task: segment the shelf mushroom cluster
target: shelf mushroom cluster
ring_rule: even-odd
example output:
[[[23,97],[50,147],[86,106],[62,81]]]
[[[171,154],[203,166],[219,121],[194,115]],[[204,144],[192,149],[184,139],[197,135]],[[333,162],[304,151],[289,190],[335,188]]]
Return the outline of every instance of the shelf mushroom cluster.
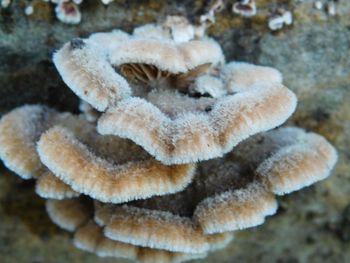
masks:
[[[239,62],[226,63],[220,45],[209,37],[198,37],[194,28],[183,19],[169,19],[163,24],[148,24],[135,29],[131,35],[117,29],[107,33],[96,33],[85,39],[73,39],[54,54],[54,63],[65,83],[82,101],[82,114],[61,113],[42,105],[28,105],[18,108],[3,116],[0,122],[0,156],[6,166],[24,179],[36,179],[36,193],[46,199],[47,212],[54,223],[66,230],[74,233],[74,243],[78,248],[92,252],[103,257],[120,257],[143,262],[178,262],[205,257],[210,251],[225,247],[233,238],[233,231],[263,224],[266,216],[274,214],[277,208],[276,195],[283,195],[303,188],[327,177],[338,159],[336,151],[322,136],[294,127],[276,128],[287,120],[295,110],[297,100],[294,94],[282,84],[282,75],[276,69]]]

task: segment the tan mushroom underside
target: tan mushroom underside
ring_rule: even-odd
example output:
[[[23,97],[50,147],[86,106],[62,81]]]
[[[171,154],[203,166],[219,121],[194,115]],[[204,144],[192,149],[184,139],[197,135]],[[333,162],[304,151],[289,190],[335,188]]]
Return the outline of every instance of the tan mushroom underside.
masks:
[[[172,262],[181,262],[193,259],[197,259],[205,257],[206,253],[198,254],[188,254],[148,248],[141,247],[116,241],[106,238],[103,234],[102,228],[92,222],[89,222],[77,230],[74,236],[74,242],[77,247],[84,250],[95,253],[102,257],[107,257],[126,258],[132,260],[136,260],[140,262],[148,262],[153,263],[157,262],[161,263]]]
[[[106,236],[111,239],[140,246],[167,250],[176,252],[193,253],[202,253],[209,250],[209,244],[206,238],[202,233],[201,229],[194,225],[191,219],[174,215],[170,213],[124,206],[117,209],[114,215],[109,222],[104,231]]]
[[[176,89],[187,93],[189,85],[198,77],[206,73],[209,69],[211,65],[210,63],[203,64],[196,67],[192,69],[187,72],[183,73],[174,74],[168,71],[161,70],[155,66],[151,64],[128,63],[120,65],[120,70],[121,74],[125,76],[129,80],[133,80],[141,83],[147,87],[148,86],[156,85],[162,82],[160,86],[168,86],[172,89]]]
[[[55,199],[59,200],[76,197],[80,195],[80,193],[74,191],[70,186],[66,184],[49,171],[48,171],[44,173],[37,179],[35,189],[37,194],[43,198],[50,199]]]
[[[130,200],[141,199],[156,195],[162,195],[179,191],[183,189],[191,182],[194,172],[194,165],[182,165],[166,166],[150,158],[146,160],[117,164],[112,163],[95,155],[68,130],[60,127],[56,127],[43,134],[38,144],[38,151],[42,162],[59,178],[64,182],[72,187],[76,192],[83,193],[93,198],[103,202],[122,203]],[[95,145],[95,151],[98,150],[98,145]]]
[[[50,199],[46,201],[46,209],[49,216],[52,221],[57,225],[63,229],[70,231],[74,231],[80,226],[86,222],[91,218],[92,214],[91,207],[88,202],[84,202],[79,198],[72,198],[74,199],[54,200],[50,200]]]

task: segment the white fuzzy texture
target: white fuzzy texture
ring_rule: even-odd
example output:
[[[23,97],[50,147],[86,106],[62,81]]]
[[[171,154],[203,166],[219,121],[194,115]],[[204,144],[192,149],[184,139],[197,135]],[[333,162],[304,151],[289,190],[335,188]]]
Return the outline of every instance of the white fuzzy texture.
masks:
[[[105,236],[111,239],[139,246],[166,250],[175,252],[192,253],[202,253],[209,250],[210,246],[203,234],[196,227],[188,217],[181,217],[168,212],[138,208],[125,205],[117,210],[104,230]]]
[[[260,66],[244,62],[231,62],[226,64],[221,72],[221,76],[225,84],[226,89],[230,92],[238,92],[243,91],[252,87],[258,84],[261,85],[265,83],[282,83],[283,79],[282,74],[277,70],[273,68],[264,66]]]
[[[62,22],[68,24],[76,24],[80,23],[81,19],[81,13],[78,6],[75,3],[71,2],[60,1],[55,8],[56,17]],[[70,11],[73,10],[75,11]]]
[[[195,82],[192,88],[191,86],[190,89],[201,94],[201,95],[208,94],[212,97],[215,98],[219,98],[224,96],[228,93],[222,81],[218,78],[208,75],[204,75],[195,79]]]
[[[66,44],[58,51],[54,54],[53,59],[55,65],[64,81],[69,87],[75,93],[82,99],[86,101],[99,111],[103,111],[109,106],[114,105],[117,101],[122,99],[131,95],[131,91],[129,85],[123,77],[116,73],[108,61],[107,54],[103,49],[93,41],[84,40],[84,44],[79,48],[73,48],[70,42]]]
[[[118,46],[115,50],[111,51],[110,58],[111,63],[116,66],[129,63],[140,63],[153,65],[160,69],[174,74],[186,72],[202,64],[210,63],[214,65],[220,63],[223,59],[222,51],[218,43],[211,39],[189,41],[177,44],[173,41],[165,39],[142,38],[133,37],[129,41],[125,41],[123,45]]]
[[[185,113],[171,119],[161,112],[157,107],[143,99],[137,98],[132,98],[124,100],[115,107],[107,111],[98,121],[98,132],[104,135],[111,134],[130,139],[141,146],[158,160],[166,164],[177,164],[194,162],[218,157],[232,150],[235,145],[253,134],[271,129],[281,124],[294,112],[296,105],[296,97],[290,90],[279,84],[255,86],[233,95],[227,96],[217,100],[210,112]]]
[[[159,163],[152,160],[145,160],[137,162],[121,163],[118,164],[118,160],[114,160],[116,164],[110,162],[92,153],[89,148],[78,140],[73,133],[68,130],[61,127],[54,127],[42,135],[37,148],[41,161],[59,178],[64,182],[72,187],[76,192],[83,193],[95,199],[103,202],[120,203],[126,202],[131,200],[148,198],[154,195],[162,195],[172,193],[183,190],[192,180],[194,172],[194,167],[190,166],[181,168],[167,167]]]
[[[107,236],[113,239],[128,243],[165,249],[174,249],[185,252],[179,244],[185,244],[197,235],[194,230],[200,227],[202,235],[221,233],[252,227],[262,224],[267,216],[274,214],[277,209],[275,193],[282,194],[299,189],[326,177],[335,164],[337,157],[335,150],[323,137],[312,133],[308,133],[301,129],[290,127],[292,128],[282,128],[259,134],[241,143],[238,147],[239,154],[232,153],[225,161],[218,162],[208,161],[207,165],[211,163],[214,173],[205,168],[206,162],[199,170],[205,170],[204,174],[199,174],[191,185],[186,191],[178,193],[167,200],[155,197],[147,202],[138,203],[136,208],[129,205],[115,210],[115,214],[109,222],[105,232]],[[193,213],[189,211],[187,216],[180,216],[188,204],[194,210],[193,217],[188,216]],[[229,169],[222,165],[229,161],[233,162]],[[195,196],[195,202],[188,200],[186,196]],[[195,240],[191,243],[199,245]],[[251,177],[247,181],[244,177]],[[236,178],[232,182],[230,178]],[[216,244],[220,246],[220,242]]]
[[[299,128],[294,130],[301,132],[302,134],[296,142],[288,146],[282,148],[260,164],[260,165],[257,169],[257,173],[266,178],[270,184],[271,189],[275,194],[282,195],[295,191],[308,186],[329,176],[338,158],[336,150],[322,137],[314,133],[307,133]]]
[[[8,168],[16,173],[24,179],[37,178],[47,170],[42,164],[36,150],[36,144],[42,134],[48,129],[56,124],[71,128],[73,130],[78,130],[82,123],[82,120],[68,113],[59,113],[52,109],[41,105],[25,105],[17,108],[3,116],[0,121],[0,158]]]
[[[193,39],[195,34],[195,27],[191,24],[189,22],[185,17],[181,16],[167,16],[167,17],[163,24],[163,27],[168,28],[169,28],[172,36],[172,38],[176,43],[185,42],[189,41]]]
[[[242,189],[230,190],[205,199],[197,207],[194,213],[194,220],[202,227],[204,234],[224,233],[222,232],[233,231],[253,227],[264,223],[266,216],[274,214],[278,207],[276,199],[272,195],[267,193],[262,184],[254,183]]]
[[[132,35],[137,38],[142,38],[142,39],[146,38],[162,40],[166,39],[170,40],[171,39],[171,35],[169,30],[165,30],[162,26],[155,24],[147,24],[142,26],[141,26],[134,29]]]
[[[45,117],[56,113],[52,111],[48,111],[48,109],[41,105],[32,105],[34,106],[25,105],[10,112],[3,116],[0,121],[0,157],[6,167],[13,171],[21,177],[25,179],[35,178],[41,175],[43,171],[43,167],[36,152],[35,147],[36,142],[39,138],[41,133],[46,130],[48,123],[42,123],[46,121]]]
[[[125,32],[121,30],[114,30],[110,32],[100,32],[92,34],[89,37],[89,41],[93,41],[93,42],[107,50],[112,50],[116,48],[121,45],[130,38],[130,35]]]
[[[174,41],[179,43],[188,41],[194,38],[194,35],[195,31],[193,26],[191,25],[182,25],[184,26],[180,26],[172,27],[172,36],[174,40]]]

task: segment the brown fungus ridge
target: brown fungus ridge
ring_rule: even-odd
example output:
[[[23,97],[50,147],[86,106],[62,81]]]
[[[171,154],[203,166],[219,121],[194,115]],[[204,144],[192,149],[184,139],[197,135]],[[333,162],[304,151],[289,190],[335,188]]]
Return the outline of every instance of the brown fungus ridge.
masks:
[[[53,199],[60,200],[70,198],[77,197],[81,194],[71,189],[71,187],[63,182],[53,174],[49,171],[48,171],[44,173],[37,179],[35,189],[36,192],[40,197],[48,199]]]
[[[210,39],[194,40],[178,43],[171,39],[165,39],[133,35],[130,36],[118,29],[109,33],[95,33],[88,39],[74,39],[62,47],[59,51],[54,54],[53,61],[64,81],[78,96],[100,111],[104,111],[109,107],[115,105],[118,101],[131,96],[135,91],[124,78],[114,70],[114,66],[130,79],[136,79],[144,83],[162,86],[165,82],[169,82],[172,88],[186,89],[187,85],[196,77],[209,69],[211,65],[216,66],[224,60],[220,46],[215,41]]]
[[[316,182],[324,179],[329,176],[338,159],[337,150],[323,137],[314,133],[305,133],[302,129],[294,128],[284,129],[290,133],[299,133],[299,141],[281,149],[274,155],[269,157],[260,164],[256,170],[256,173],[267,178],[270,190],[277,195],[284,195],[310,185]]]
[[[162,195],[172,193],[183,190],[192,180],[195,168],[194,164],[166,166],[155,160],[132,142],[112,136],[102,136],[93,131],[86,133],[86,137],[77,135],[65,128],[57,126],[52,128],[42,135],[37,148],[42,162],[61,180],[70,186],[76,192],[82,193],[102,202],[120,203],[137,199],[142,199],[157,195]],[[91,125],[87,121],[82,127]]]
[[[39,139],[42,133],[54,125],[59,124],[70,128],[76,131],[80,130],[80,120],[67,113],[59,113],[54,110],[42,105],[26,105],[15,109],[3,116],[0,121],[0,159],[4,162],[5,166],[17,174],[24,179],[37,178],[47,170],[42,164],[36,150],[36,143]]]
[[[98,132],[104,135],[114,135],[132,140],[164,164],[184,164],[219,157],[228,152],[242,140],[254,134],[280,126],[294,112],[296,105],[296,97],[292,92],[281,84],[282,80],[281,74],[275,69],[243,63],[230,63],[224,66],[224,58],[220,46],[213,40],[205,37],[181,42],[176,42],[161,25],[146,25],[130,35],[117,31],[106,33],[98,33],[85,40],[77,39],[68,43],[54,55],[54,62],[63,79],[75,93],[99,111],[106,111],[98,120]],[[196,81],[205,75],[209,75],[215,88],[206,85],[206,81]],[[113,44],[107,43],[109,38]]]
[[[102,227],[108,224],[109,221],[113,215],[116,205],[109,203],[103,203],[96,201],[94,203],[94,216],[93,220],[94,220],[96,224]]]
[[[159,100],[154,99],[150,101],[134,97],[123,100],[116,106],[111,108],[101,116],[98,122],[98,132],[104,135],[114,135],[132,140],[137,144],[141,146],[158,160],[166,164],[178,164],[194,162],[219,157],[228,152],[241,141],[254,134],[274,128],[282,123],[294,112],[296,105],[296,98],[294,94],[280,83],[273,82],[251,86],[239,92],[216,99],[203,97],[196,99],[179,94],[167,95],[172,99],[166,105]],[[164,96],[165,91],[159,91],[157,96]],[[178,101],[184,107],[176,107]],[[152,103],[154,100],[159,105]]]
[[[124,64],[131,64],[129,63],[152,65],[162,71],[166,71],[172,74],[184,74],[202,65],[210,64],[215,66],[223,62],[224,59],[221,48],[217,42],[212,39],[206,38],[199,40],[192,40],[185,42],[179,43],[166,39],[160,39],[131,37],[130,39],[110,50],[109,55],[110,61],[113,66],[118,67]]]
[[[46,201],[46,209],[49,216],[53,223],[54,223],[61,228],[65,230],[73,232],[80,226],[87,222],[91,218],[93,211],[91,203],[91,200],[81,197],[77,198],[68,199],[60,200],[52,200],[50,199]]]
[[[190,254],[174,252],[149,248],[140,247],[125,243],[116,241],[106,238],[103,234],[103,229],[93,222],[91,221],[81,227],[75,232],[74,241],[75,246],[83,250],[96,254],[101,257],[125,258],[139,262],[159,262],[164,263],[168,262],[171,263],[187,261],[193,259],[197,259],[205,257],[206,253],[198,254]]]
[[[63,80],[76,95],[90,104],[99,111],[104,111],[108,106],[125,97],[130,96],[131,92],[130,88],[125,79],[116,73],[111,65],[107,60],[108,56],[105,50],[92,41],[89,42],[81,39],[73,39],[62,47],[59,51],[54,54],[53,61]]]
[[[114,214],[119,212],[120,207],[112,204],[108,204],[97,202],[95,202],[94,219],[95,223],[101,227],[108,225]],[[232,241],[233,237],[233,233],[229,232],[225,232],[225,233],[209,235],[204,235],[203,240],[209,244],[209,250],[216,250],[225,247],[228,243]],[[172,199],[172,195],[171,197],[160,200],[166,202]],[[161,227],[156,231],[159,231],[163,228]],[[187,199],[190,196],[186,196]],[[182,202],[186,202],[183,199]],[[173,205],[174,201],[173,203],[170,205]]]
[[[102,222],[108,222],[104,230],[106,237],[119,241],[136,245],[187,253],[199,253],[208,249],[208,243],[204,235],[219,233],[252,227],[263,223],[266,216],[274,214],[277,208],[277,204],[274,194],[288,193],[309,185],[327,177],[335,164],[337,157],[335,149],[321,136],[296,128],[281,128],[276,130],[256,135],[239,144],[236,150],[222,158],[203,162],[198,167],[198,171],[192,184],[183,191],[172,195],[151,198],[146,200],[132,202],[124,206],[107,207],[103,213],[94,214]]]
[[[95,223],[90,220],[90,221],[83,225],[74,233],[74,237],[73,241],[75,246],[80,249],[88,252],[95,253],[100,256],[111,256],[121,258],[136,259],[137,255],[137,247],[132,245],[116,241],[108,240],[103,234],[102,228]]]

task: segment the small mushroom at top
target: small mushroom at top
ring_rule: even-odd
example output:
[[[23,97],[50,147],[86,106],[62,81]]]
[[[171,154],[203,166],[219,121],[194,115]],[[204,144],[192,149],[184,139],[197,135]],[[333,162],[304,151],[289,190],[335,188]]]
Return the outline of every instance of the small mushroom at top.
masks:
[[[278,8],[270,17],[268,21],[268,26],[271,30],[275,31],[283,28],[284,25],[291,25],[293,21],[293,17],[292,12],[287,10],[283,8]]]
[[[245,17],[250,17],[256,15],[257,11],[255,0],[238,0],[233,4],[232,9],[233,13],[235,13]]]
[[[81,13],[79,9],[79,8],[75,2],[65,1],[59,1],[56,6],[55,9],[56,17],[62,22],[68,24],[76,24],[80,23],[81,19]]]

